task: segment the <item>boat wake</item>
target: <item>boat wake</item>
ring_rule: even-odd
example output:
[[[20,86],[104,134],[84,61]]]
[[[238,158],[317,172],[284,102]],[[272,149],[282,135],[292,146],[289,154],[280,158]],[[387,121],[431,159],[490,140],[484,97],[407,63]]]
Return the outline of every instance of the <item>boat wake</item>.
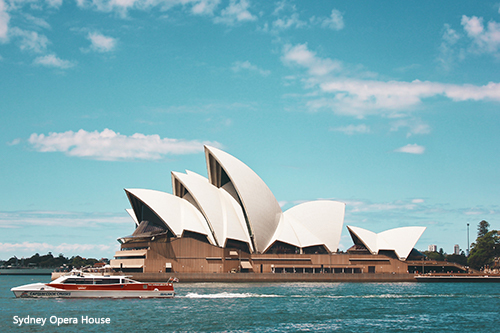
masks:
[[[224,292],[220,293],[212,294],[207,294],[189,293],[184,296],[177,296],[180,297],[198,299],[213,299],[234,298],[267,298],[278,297],[282,297],[284,296],[276,295],[255,294],[253,293],[233,293]]]
[[[176,295],[177,298],[204,299],[225,299],[248,298],[320,298],[343,299],[401,299],[424,298],[451,298],[460,297],[459,295],[453,294],[448,295],[444,294],[424,294],[420,295],[400,294],[356,295],[286,295],[266,294],[244,293],[235,293],[225,292],[210,294],[200,294],[195,292],[191,292],[183,296],[179,295]],[[480,295],[476,297],[484,296],[488,297],[491,295]]]

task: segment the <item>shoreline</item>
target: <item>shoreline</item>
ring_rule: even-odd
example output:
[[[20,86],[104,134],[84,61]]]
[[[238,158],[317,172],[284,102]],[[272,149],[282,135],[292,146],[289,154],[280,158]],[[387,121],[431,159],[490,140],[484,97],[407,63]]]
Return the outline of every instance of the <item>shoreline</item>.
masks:
[[[55,268],[12,268],[10,269],[0,269],[0,276],[5,275],[50,275],[54,272]]]
[[[236,283],[269,282],[375,282],[500,282],[500,275],[482,275],[460,274],[427,275],[409,274],[392,274],[388,273],[376,274],[355,274],[341,273],[337,274],[319,273],[262,273],[258,274],[246,273],[221,273],[213,274],[207,273],[178,273],[169,275],[169,273],[133,273],[129,275],[134,279],[141,281],[155,282],[166,281],[170,276],[174,276],[182,282],[194,283],[213,282]]]
[[[417,282],[500,282],[500,275],[482,274],[483,275],[473,274],[435,274],[433,275],[416,275],[415,278]]]

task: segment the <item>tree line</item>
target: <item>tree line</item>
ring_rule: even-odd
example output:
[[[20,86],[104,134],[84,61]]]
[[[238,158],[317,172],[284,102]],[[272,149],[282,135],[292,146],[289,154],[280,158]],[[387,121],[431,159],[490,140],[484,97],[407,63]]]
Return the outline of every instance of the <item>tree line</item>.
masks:
[[[471,244],[470,254],[467,256],[463,251],[459,254],[447,255],[442,248],[438,252],[426,251],[422,252],[427,256],[428,259],[432,260],[454,262],[464,266],[468,266],[476,270],[482,270],[492,268],[495,266],[495,260],[500,260],[500,232],[496,230],[489,230],[490,225],[487,221],[483,220],[478,224],[478,234],[475,242]]]
[[[460,254],[448,254],[444,252],[442,248],[437,252],[435,251],[426,251],[422,252],[429,260],[444,261],[455,263],[459,264],[463,266],[468,266],[468,259],[463,250]]]
[[[80,268],[78,267],[92,266],[96,263],[101,261],[94,258],[83,258],[80,256],[73,256],[70,258],[65,257],[61,252],[57,257],[53,256],[51,252],[45,255],[40,255],[38,252],[29,258],[18,258],[15,256],[5,261],[0,261],[0,266],[9,267],[25,267],[48,268],[55,268],[63,266]]]
[[[468,265],[473,268],[479,270],[491,268],[495,265],[495,260],[500,257],[500,232],[496,230],[489,231],[490,225],[487,221],[483,220],[478,224],[478,235],[476,240],[471,246],[470,254],[468,258]]]

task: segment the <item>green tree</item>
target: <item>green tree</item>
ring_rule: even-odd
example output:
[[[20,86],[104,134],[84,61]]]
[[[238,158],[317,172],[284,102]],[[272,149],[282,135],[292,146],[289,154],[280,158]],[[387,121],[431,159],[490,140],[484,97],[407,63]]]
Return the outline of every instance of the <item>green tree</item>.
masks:
[[[72,267],[78,268],[88,266],[93,266],[95,263],[100,262],[96,259],[92,258],[85,259],[80,256],[74,256],[76,257],[72,257],[69,262]]]
[[[478,228],[478,238],[481,237],[485,236],[488,233],[490,225],[487,221],[483,220],[479,223]]]
[[[475,243],[471,243],[471,249],[470,254],[468,260],[468,265],[472,268],[479,270],[483,269],[493,264],[495,257],[500,256],[500,233],[496,230],[488,231],[489,223],[483,220],[479,223],[478,228],[478,236]]]
[[[446,261],[455,263],[459,264],[463,266],[467,266],[467,258],[462,250],[462,253],[459,255],[454,255],[456,254],[446,256]]]
[[[437,252],[433,251],[424,251],[423,254],[430,260],[443,261],[444,259],[444,253]]]
[[[81,267],[85,266],[84,259],[78,255],[73,257],[70,260],[70,264],[74,267],[80,268]]]

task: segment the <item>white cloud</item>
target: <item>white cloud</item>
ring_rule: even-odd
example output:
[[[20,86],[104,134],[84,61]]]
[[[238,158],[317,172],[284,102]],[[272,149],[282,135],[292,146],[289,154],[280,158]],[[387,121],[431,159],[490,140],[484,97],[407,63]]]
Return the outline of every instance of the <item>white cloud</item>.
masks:
[[[289,6],[293,7],[294,10],[295,8],[295,6],[288,3],[287,4],[287,0],[283,0],[275,3],[275,7],[276,6],[272,14],[274,15],[278,15],[280,12],[284,11],[287,6]]]
[[[461,37],[455,30],[451,28],[449,24],[445,24],[444,26],[445,30],[442,37],[444,41],[451,45],[456,44]]]
[[[356,125],[351,125],[353,124],[344,127],[340,127],[332,129],[334,131],[342,132],[347,135],[360,134],[370,133],[370,127],[364,124]]]
[[[460,33],[453,29],[449,24],[445,24],[441,43],[439,47],[439,54],[437,58],[438,63],[446,70],[450,70],[454,66],[457,61],[463,61],[469,54],[490,54],[500,59],[500,23],[494,21],[490,21],[485,25],[483,17],[474,16],[470,17],[463,15],[460,22],[464,33]]]
[[[398,131],[402,128],[408,128],[407,137],[414,135],[429,134],[431,131],[430,126],[417,118],[410,119],[400,119],[396,121],[392,122],[390,131]]]
[[[81,253],[91,251],[95,251],[104,252],[110,250],[111,246],[107,245],[99,244],[72,244],[64,243],[57,245],[47,243],[29,242],[24,242],[20,243],[0,243],[1,253],[15,253],[19,254],[19,252],[35,254],[36,253],[45,253],[52,252],[53,254],[64,253]]]
[[[238,61],[233,63],[233,65],[231,69],[235,72],[239,72],[243,70],[246,70],[256,72],[263,76],[267,76],[271,73],[269,70],[265,70],[260,68],[255,65],[251,64],[248,60],[243,62]]]
[[[476,37],[480,35],[484,30],[483,23],[483,18],[479,18],[475,16],[474,16],[470,18],[463,14],[462,18],[461,23],[463,26],[468,35],[472,37]]]
[[[327,108],[339,114],[355,116],[361,118],[367,115],[376,114],[390,116],[401,116],[398,112],[409,109],[419,104],[426,98],[438,96],[444,96],[456,102],[470,100],[476,101],[483,100],[489,100],[500,101],[500,83],[491,82],[482,86],[477,86],[468,84],[458,85],[416,80],[410,82],[402,81],[390,81],[370,80],[348,77],[349,73],[338,60],[318,57],[315,52],[310,51],[306,44],[299,44],[294,46],[286,45],[283,51],[282,61],[289,65],[297,65],[304,68],[308,71],[309,76],[305,82],[307,88],[319,88],[318,93],[328,96],[312,100],[306,104],[313,109]]]
[[[385,203],[374,203],[362,201],[351,201],[342,201],[346,203],[346,209],[351,213],[369,212],[390,211],[402,211],[413,210],[417,208],[416,204],[412,202],[411,203],[404,201],[400,201]]]
[[[342,114],[353,115],[359,117],[371,114],[384,114],[390,116],[396,114],[399,110],[404,109],[420,104],[423,98],[429,97],[443,93],[443,87],[438,84],[416,81],[410,82],[392,81],[386,82],[374,80],[368,80],[337,78],[330,78],[319,84],[320,90],[334,95],[333,100],[330,98],[331,107],[336,108],[336,112]]]
[[[6,11],[7,9],[4,0],[0,0],[0,42],[4,42],[8,40],[8,35],[10,16]]]
[[[63,1],[64,0],[45,0],[47,4],[51,7],[58,8],[62,5]]]
[[[89,229],[100,234],[106,234],[110,230],[118,230],[123,235],[133,223],[129,216],[123,212],[118,213],[104,212],[97,212],[93,213],[64,211],[0,211],[0,229],[0,233],[10,235],[9,239],[13,239],[23,235],[23,231],[28,229],[32,232],[20,242],[4,239],[3,241],[11,241],[11,243],[0,243],[0,257],[16,255],[21,256],[30,256],[37,252],[47,252],[84,255],[103,256],[105,252],[115,247],[115,240],[109,237],[103,236],[104,243],[93,244],[92,232],[88,233]],[[50,236],[50,240],[41,240],[37,234],[42,230],[58,230],[58,232]],[[67,235],[72,235],[72,244],[67,243]]]
[[[203,152],[203,145],[206,144],[216,146],[221,146],[216,142],[204,142],[193,140],[192,141],[164,138],[163,139],[158,135],[146,135],[137,133],[130,136],[126,136],[108,129],[106,129],[101,132],[88,132],[80,129],[78,132],[69,131],[62,133],[51,133],[46,136],[43,134],[32,134],[28,141],[38,152],[62,152],[69,156],[81,157],[99,160],[110,160],[108,161],[141,159],[152,160],[157,160],[173,154],[190,154]]]
[[[462,57],[460,52],[456,50],[456,46],[461,37],[458,33],[447,24],[444,24],[444,31],[442,37],[442,41],[439,48],[439,55],[437,60],[443,69],[448,70],[454,65],[456,60]],[[457,51],[459,53],[457,56]]]
[[[425,147],[415,144],[407,144],[407,145],[394,150],[394,152],[406,153],[413,154],[423,154],[425,151]]]
[[[23,211],[5,212],[0,212],[0,228],[9,229],[30,227],[34,226],[51,227],[82,228],[123,224],[131,224],[131,219],[123,214],[102,213],[88,213],[61,211]]]
[[[468,216],[471,215],[480,215],[484,216],[491,215],[499,215],[500,211],[497,206],[489,207],[480,206],[478,207],[473,207],[465,208],[458,210],[463,214]]]
[[[253,21],[257,20],[257,17],[250,13],[249,10],[250,4],[248,0],[230,0],[229,6],[222,10],[220,16],[214,18],[214,23],[222,23],[228,25],[233,25],[238,22]]]
[[[308,21],[301,20],[297,11],[296,6],[291,4],[286,1],[277,2],[275,9],[272,14],[279,17],[271,24],[272,29],[269,30],[268,23],[265,23],[264,28],[260,30],[267,32],[268,31],[275,33],[279,33],[279,32],[287,29],[309,27],[313,25],[318,25],[325,28],[336,30],[340,30],[344,28],[344,22],[342,13],[334,8],[329,17],[321,17],[311,16]]]
[[[277,16],[277,19],[272,22],[271,26],[271,30],[268,29],[268,24],[266,21],[263,31],[269,31],[273,33],[278,33],[281,31],[286,30],[292,28],[300,28],[308,26],[309,23],[300,19],[295,5],[291,4],[285,0],[276,3],[275,8],[272,14],[273,16]]]
[[[468,212],[463,213],[466,215],[482,215],[483,213],[484,212],[476,211],[470,211]]]
[[[32,23],[39,27],[46,29],[50,29],[51,28],[48,22],[41,18],[35,17],[29,14],[25,13],[24,16],[26,19],[27,20]]]
[[[421,198],[415,198],[410,200],[406,199],[398,200],[390,202],[383,202],[375,203],[368,200],[352,200],[334,199],[346,203],[346,218],[350,218],[354,215],[361,215],[375,217],[375,214],[381,213],[383,221],[393,218],[401,219],[401,215],[405,218],[411,218],[407,211],[412,211],[411,215],[420,220],[428,220],[430,215],[438,214],[447,215],[497,215],[500,213],[497,205],[489,207],[484,207],[450,208],[450,204],[432,204]],[[420,217],[419,214],[425,214]]]
[[[296,64],[307,68],[310,74],[314,76],[320,76],[328,74],[334,71],[338,71],[342,69],[342,65],[340,61],[328,59],[323,59],[316,57],[316,53],[309,50],[306,44],[300,44],[293,46],[287,44],[284,48],[284,54],[282,58],[283,61],[288,64]]]
[[[40,65],[48,67],[52,67],[56,68],[65,69],[75,66],[75,63],[71,62],[72,61],[64,60],[59,58],[54,54],[49,54],[49,55],[38,57],[34,60],[34,64]]]
[[[113,51],[116,47],[117,41],[116,39],[111,37],[105,36],[97,32],[92,32],[88,34],[87,38],[90,40],[91,44],[91,49],[97,52],[101,52],[101,53]]]
[[[345,25],[342,13],[336,9],[333,9],[329,17],[320,17],[312,16],[309,20],[309,22],[313,25],[319,25],[323,28],[326,28],[338,31],[343,29]]]
[[[322,27],[329,28],[335,30],[342,30],[344,27],[344,23],[343,16],[341,12],[335,9],[333,9],[329,18],[323,20],[322,24],[321,22]]]
[[[193,14],[200,15],[213,15],[214,11],[220,3],[220,0],[201,0],[192,5],[191,11]]]
[[[485,27],[483,22],[483,18],[479,18],[475,16],[469,17],[462,15],[461,23],[468,37],[471,38],[473,42],[472,51],[480,53],[491,53],[497,55],[500,47],[500,23],[492,21],[488,22],[487,26]]]
[[[77,5],[82,8],[90,8],[92,7],[99,11],[106,12],[110,12],[114,11],[123,17],[126,17],[128,10],[134,8],[138,8],[146,10],[157,5],[163,1],[152,0],[154,1],[144,0],[76,0]],[[167,5],[170,1],[166,0]]]
[[[93,8],[98,11],[107,12],[115,12],[121,16],[126,18],[128,11],[133,9],[147,11],[155,7],[160,7],[160,11],[166,11],[174,7],[182,7],[183,10],[188,10],[195,15],[213,15],[221,1],[222,0],[76,0],[77,5],[81,8]],[[63,1],[61,0],[49,0],[52,1]]]
[[[299,28],[306,26],[307,26],[307,22],[303,21],[299,19],[299,15],[297,13],[293,13],[290,17],[279,18],[272,22],[273,29],[284,30],[288,29],[292,27]]]
[[[15,145],[19,145],[17,144],[21,143],[21,139],[19,138],[17,138],[7,143],[7,145],[11,146]]]
[[[14,37],[18,37],[20,40],[20,49],[24,51],[25,50],[31,51],[37,53],[42,53],[46,51],[49,41],[45,35],[41,35],[34,31],[29,31],[20,29],[20,28],[15,27],[10,30],[9,35]]]

